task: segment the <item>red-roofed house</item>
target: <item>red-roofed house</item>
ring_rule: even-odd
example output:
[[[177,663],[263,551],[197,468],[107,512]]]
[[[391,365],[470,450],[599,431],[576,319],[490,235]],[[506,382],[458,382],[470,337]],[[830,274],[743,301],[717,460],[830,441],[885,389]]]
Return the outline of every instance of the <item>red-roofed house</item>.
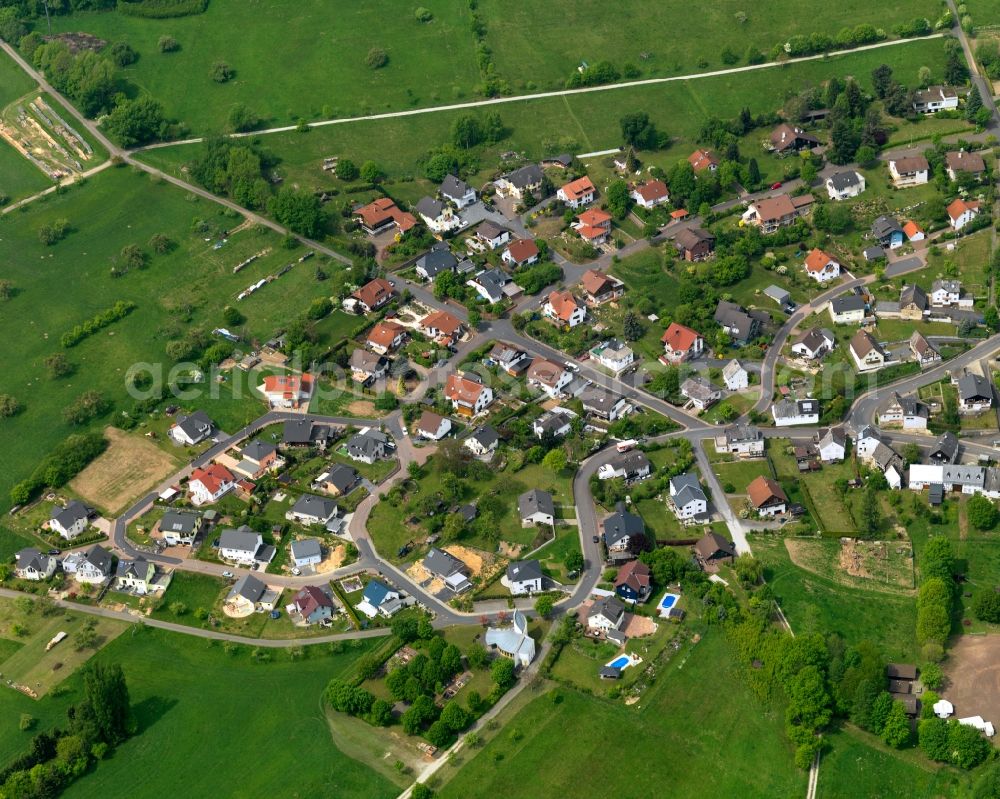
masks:
[[[188,486],[192,504],[198,506],[215,502],[234,487],[236,480],[235,476],[226,467],[213,463],[204,468],[198,468],[194,470],[189,481]]]
[[[459,373],[453,373],[448,376],[445,387],[445,396],[452,404],[453,410],[463,416],[474,416],[480,413],[490,405],[494,398],[492,389],[472,377]]]
[[[903,231],[909,241],[921,241],[925,239],[925,232],[914,220],[908,220],[903,226]]]
[[[701,354],[704,348],[704,339],[696,331],[674,322],[669,325],[661,340],[664,344],[665,352],[664,358],[671,363],[677,363],[694,358]]]
[[[384,355],[395,349],[402,344],[406,336],[406,329],[394,321],[381,321],[370,330],[366,340],[367,346],[373,351],[379,354]]]
[[[512,266],[517,267],[537,263],[540,252],[538,247],[534,240],[530,239],[519,239],[510,243],[503,252],[501,257],[504,262]]]
[[[582,303],[578,302],[570,291],[552,291],[542,309],[544,313],[550,320],[566,326],[572,328],[582,323],[586,316],[586,306]]]
[[[297,408],[302,403],[308,401],[311,395],[313,386],[312,376],[307,373],[300,375],[269,375],[265,377],[262,391],[271,406],[276,407]]]
[[[622,298],[625,288],[623,282],[614,277],[591,268],[585,272],[581,279],[581,285],[583,289],[586,303],[593,307]]]
[[[661,180],[650,180],[634,186],[631,191],[631,196],[639,206],[645,209],[651,209],[663,204],[669,202],[669,195],[667,185]]]
[[[557,192],[557,197],[569,207],[575,209],[583,206],[588,205],[594,201],[596,190],[589,177],[585,176],[576,180],[570,182],[561,187]]]
[[[445,311],[436,311],[423,318],[420,323],[421,332],[442,346],[448,346],[458,341],[461,337],[463,330],[462,322],[453,315]]]
[[[581,237],[596,246],[604,243],[610,234],[612,219],[611,215],[599,209],[588,209],[577,216],[577,221],[573,225],[574,229],[578,232]]]
[[[947,209],[952,228],[957,231],[961,229],[975,218],[979,213],[981,204],[977,201],[967,201],[959,198],[950,203]]]
[[[692,166],[695,172],[703,171],[707,169],[713,172],[717,170],[720,162],[718,158],[707,149],[699,149],[694,152],[688,157],[688,161]]]
[[[383,278],[375,278],[360,288],[351,295],[361,308],[363,313],[367,314],[380,308],[391,300],[395,293],[393,285]]]
[[[807,275],[822,284],[834,279],[840,276],[841,266],[837,260],[821,249],[815,248],[805,258],[805,267]]]
[[[400,234],[404,234],[417,224],[416,218],[412,214],[403,211],[397,207],[394,201],[389,198],[380,198],[355,210],[353,215],[368,235],[375,235],[394,227]]]

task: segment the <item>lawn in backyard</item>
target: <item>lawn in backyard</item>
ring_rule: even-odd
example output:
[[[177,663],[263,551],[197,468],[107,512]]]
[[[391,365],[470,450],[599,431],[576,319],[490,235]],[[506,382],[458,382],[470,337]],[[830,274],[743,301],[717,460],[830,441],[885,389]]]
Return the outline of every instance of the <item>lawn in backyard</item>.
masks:
[[[628,707],[561,687],[534,699],[508,722],[437,794],[443,799],[477,799],[502,795],[511,799],[524,799],[557,794],[571,784],[574,798],[595,799],[624,791],[629,796],[672,794],[691,798],[724,796],[767,797],[800,795],[805,789],[806,775],[793,767],[791,750],[783,736],[783,712],[780,707],[759,705],[742,683],[720,630],[710,629],[701,641],[661,671],[636,706]],[[656,741],[656,768],[649,768],[649,750],[635,741]],[[725,700],[720,698],[715,687],[721,679],[727,687]],[[717,768],[720,751],[726,752],[726,768]],[[611,730],[627,730],[629,735],[609,734]]]
[[[918,657],[919,649],[915,639],[916,608],[915,597],[865,590],[855,587],[849,588],[831,579],[800,568],[793,563],[781,537],[755,534],[750,541],[753,552],[765,565],[765,577],[795,633],[839,633],[849,644],[869,640],[878,643],[887,659],[913,663]]]
[[[850,481],[857,477],[853,463],[849,460],[839,463],[823,464],[819,471],[800,473],[793,453],[789,451],[792,446],[791,441],[783,439],[773,442],[770,456],[780,482],[789,493],[801,493],[809,510],[815,517],[821,531],[826,534],[852,534],[858,530],[852,512],[855,499],[850,492],[842,496],[837,489],[837,481]]]
[[[0,506],[6,506],[9,486],[23,478],[56,443],[80,429],[63,422],[62,410],[86,390],[98,390],[121,409],[132,406],[124,384],[127,370],[135,363],[151,363],[166,376],[172,364],[164,355],[167,341],[182,338],[195,326],[209,331],[222,323],[221,311],[241,290],[303,254],[304,250],[285,251],[277,234],[252,227],[231,235],[225,245],[214,250],[212,241],[240,223],[214,205],[125,168],[107,170],[59,195],[52,195],[0,221],[0,260],[16,291],[0,320],[0,333],[8,343],[4,390],[24,404],[23,412],[4,421],[0,437],[8,462],[0,481]],[[313,266],[303,264],[238,304],[247,321],[238,332],[262,340],[327,292],[325,284],[315,281]],[[120,300],[135,302],[133,313],[66,350],[59,345],[60,336]],[[263,403],[244,391],[238,399],[219,403],[218,423],[233,430],[248,416],[264,412]],[[110,268],[124,246],[136,244],[150,256],[147,267],[113,278]],[[38,229],[58,219],[68,220],[72,230],[64,240],[50,247],[39,242]],[[210,392],[217,388],[223,397],[227,388],[210,381],[178,405],[205,408],[215,418]],[[61,351],[76,370],[71,376],[52,381],[42,365],[45,358]],[[156,233],[164,233],[176,244],[172,251],[158,256],[147,243]],[[268,250],[267,254],[234,275],[233,267],[248,256]],[[204,232],[193,232],[197,219],[206,222]],[[107,418],[94,422],[103,428]]]
[[[332,654],[330,646],[306,647],[297,658],[282,650],[266,650],[258,660],[249,649],[157,630],[137,628],[135,634],[123,635],[101,653],[102,660],[122,664],[140,733],[126,741],[115,754],[62,794],[75,799],[127,797],[191,791],[191,773],[198,773],[197,796],[284,796],[303,797],[333,795],[347,799],[388,799],[398,792],[396,785],[339,751],[328,725],[320,697],[329,679],[349,671],[357,657],[373,648],[371,642],[357,641],[338,645],[339,654]],[[233,731],[253,729],[255,738],[266,743],[266,756],[247,758],[246,740]],[[233,697],[233,684],[241,687],[241,697]],[[294,772],[294,788],[288,781]]]
[[[669,167],[692,151],[701,125],[710,116],[731,118],[747,105],[755,113],[777,111],[788,93],[817,85],[833,75],[854,75],[868,89],[872,69],[885,62],[891,65],[902,82],[913,85],[920,67],[927,65],[935,76],[942,73],[944,52],[940,40],[924,40],[872,51],[831,56],[827,59],[722,76],[501,104],[496,108],[511,136],[481,154],[482,170],[469,180],[473,183],[489,175],[498,153],[509,150],[523,152],[527,158],[539,158],[554,151],[589,152],[621,145],[620,117],[635,110],[646,111],[657,125],[671,135],[671,148],[641,155],[646,163]],[[410,182],[418,171],[417,162],[432,147],[450,141],[453,121],[468,111],[438,112],[395,119],[361,120],[314,129],[306,133],[283,133],[260,137],[267,151],[279,157],[278,173],[306,188],[343,186],[321,169],[323,158],[334,154],[360,163],[373,158],[389,175],[388,191],[395,192],[394,181]],[[200,145],[181,145],[144,152],[141,159],[175,174],[199,152]],[[427,182],[411,194],[432,189]],[[755,141],[767,132],[757,131]],[[479,117],[488,109],[478,109]]]

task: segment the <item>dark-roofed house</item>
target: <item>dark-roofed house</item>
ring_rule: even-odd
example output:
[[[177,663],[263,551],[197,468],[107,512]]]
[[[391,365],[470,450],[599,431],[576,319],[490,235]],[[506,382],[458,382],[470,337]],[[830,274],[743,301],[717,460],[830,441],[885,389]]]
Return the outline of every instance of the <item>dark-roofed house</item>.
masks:
[[[622,599],[629,603],[643,602],[647,600],[651,591],[651,573],[649,567],[640,561],[636,560],[628,562],[620,567],[614,582],[616,594]]]
[[[495,366],[511,376],[517,376],[524,372],[530,364],[531,359],[525,351],[499,341],[494,346],[484,361],[488,365]]]
[[[674,237],[675,246],[678,252],[686,261],[695,262],[704,260],[711,256],[714,251],[715,243],[715,236],[699,227],[682,228]]]
[[[304,586],[294,596],[292,602],[296,611],[306,624],[320,623],[332,617],[335,611],[335,604],[328,591],[316,586]]]
[[[715,444],[716,452],[723,453],[736,454],[743,458],[751,458],[762,457],[765,451],[764,436],[760,429],[754,425],[743,423],[737,423],[727,427],[720,433],[715,436]]]
[[[893,249],[901,247],[905,240],[905,236],[902,227],[894,217],[884,215],[876,218],[872,225],[871,231],[874,238],[881,246]]]
[[[478,457],[484,457],[494,452],[498,446],[499,438],[495,429],[489,425],[483,425],[475,430],[463,443],[463,446],[469,450]]]
[[[940,111],[957,109],[959,104],[958,92],[953,88],[939,85],[935,85],[915,91],[913,95],[913,108],[917,113],[930,114]]]
[[[641,517],[626,510],[624,503],[617,503],[616,511],[605,519],[602,524],[603,532],[603,538],[608,554],[608,560],[614,563],[622,562],[634,559],[647,545],[645,525]]]
[[[592,630],[606,633],[610,630],[620,630],[626,615],[625,607],[614,595],[596,600],[589,610],[587,620],[588,627]]]
[[[859,372],[875,371],[885,366],[888,357],[886,352],[876,339],[867,331],[867,330],[861,329],[855,333],[849,344],[849,350]]]
[[[864,299],[860,296],[852,293],[835,298],[829,302],[829,310],[832,321],[837,324],[860,324],[865,320],[866,306]]]
[[[505,575],[502,579],[502,583],[509,589],[512,595],[524,595],[543,591],[544,575],[538,560],[526,560],[524,561],[511,561],[508,565]]]
[[[343,496],[350,492],[355,486],[360,478],[358,472],[350,466],[338,463],[333,465],[330,469],[319,475],[313,483],[314,487],[325,491],[335,496]]]
[[[509,275],[501,269],[494,268],[483,271],[466,281],[466,285],[474,289],[482,299],[491,304],[500,302],[505,296],[504,288],[511,280]]]
[[[695,474],[687,473],[670,478],[669,487],[670,502],[677,517],[682,520],[693,519],[703,516],[707,513],[707,498],[698,478]]]
[[[699,563],[704,569],[709,570],[716,568],[721,564],[731,563],[736,558],[736,550],[734,544],[717,533],[708,531],[694,546],[695,555]]]
[[[389,618],[402,608],[403,604],[400,593],[377,579],[371,579],[364,589],[362,602],[355,606],[369,618],[374,618],[377,614]]]
[[[55,572],[58,564],[56,558],[42,554],[37,548],[26,548],[16,552],[15,563],[15,573],[18,578],[27,580],[38,581],[50,578]]]
[[[920,287],[916,285],[908,285],[901,289],[899,302],[900,308],[900,317],[905,319],[916,320],[920,320],[929,307],[929,302],[926,292]]]
[[[959,412],[964,413],[978,413],[989,409],[993,403],[993,387],[990,381],[978,374],[966,371],[957,381],[959,400]]]
[[[841,426],[820,430],[815,437],[817,448],[822,462],[827,463],[840,462],[844,460],[846,452],[847,438],[845,429]]]
[[[798,127],[781,122],[771,133],[769,139],[771,150],[780,155],[796,152],[803,149],[810,149],[819,145],[819,140]]]
[[[116,590],[127,591],[140,595],[147,595],[153,588],[153,583],[155,575],[155,565],[140,556],[133,560],[123,558],[119,559],[116,569]]]
[[[793,353],[810,360],[815,360],[821,358],[827,353],[831,351],[835,344],[835,338],[831,332],[818,327],[814,327],[800,334],[794,341],[791,348]]]
[[[828,194],[831,200],[840,201],[858,196],[864,192],[866,185],[864,176],[859,172],[852,170],[836,172],[828,178],[825,183]]]
[[[219,556],[224,560],[231,561],[245,565],[251,565],[257,561],[259,553],[265,548],[261,534],[244,525],[238,529],[229,529],[223,530],[219,538]]]
[[[84,504],[76,500],[70,500],[65,507],[53,507],[49,523],[50,529],[56,532],[62,537],[68,540],[72,540],[84,532],[88,528],[90,511]]]
[[[458,209],[462,209],[476,202],[477,196],[475,189],[465,182],[453,175],[448,174],[445,178],[439,188],[439,194],[446,199],[453,203]]]
[[[461,219],[455,215],[451,206],[445,202],[424,195],[416,204],[413,209],[423,221],[430,231],[437,233],[442,233],[453,230],[461,226]]]
[[[445,272],[454,272],[457,266],[458,261],[445,244],[437,244],[430,250],[419,257],[415,263],[415,271],[423,280],[432,281],[439,275]]]
[[[331,428],[327,425],[314,423],[308,419],[294,419],[284,422],[282,437],[282,445],[286,447],[310,447],[314,446],[323,451],[333,436]]]
[[[235,583],[226,598],[225,602],[235,616],[243,616],[255,612],[272,611],[282,591],[268,588],[263,582],[252,574],[246,574]]]
[[[500,178],[495,181],[497,193],[501,197],[510,196],[522,201],[527,194],[535,194],[540,189],[544,175],[541,168],[536,164],[530,164],[519,168]]]
[[[702,410],[707,409],[721,398],[721,390],[699,374],[684,380],[680,387],[680,394],[689,400],[695,409]]]
[[[757,513],[763,516],[772,516],[785,513],[788,503],[787,496],[779,484],[771,478],[760,475],[747,486],[747,494],[751,505]]]
[[[96,544],[85,552],[78,550],[67,555],[63,561],[63,570],[68,574],[72,574],[78,582],[94,584],[102,583],[110,576],[113,559],[112,552]]]
[[[753,339],[759,334],[760,326],[760,319],[746,312],[744,308],[737,304],[720,299],[714,314],[714,319],[731,338],[736,344],[744,345]]]
[[[334,500],[309,494],[302,494],[286,514],[286,519],[305,525],[327,525],[337,517],[338,509]],[[336,524],[338,530],[340,525]]]
[[[313,567],[322,562],[322,546],[320,540],[315,538],[304,538],[293,541],[290,548],[290,553],[292,561],[295,567],[299,569]]]
[[[382,378],[387,374],[389,367],[389,360],[382,355],[359,348],[352,352],[349,361],[352,379],[363,386],[370,386],[373,382]]]
[[[983,176],[986,168],[984,160],[979,153],[962,150],[945,153],[946,170],[950,180],[957,180],[961,172],[977,177]]]
[[[914,331],[909,340],[909,347],[917,363],[922,367],[938,362],[943,358],[937,349],[918,331]]]
[[[176,443],[184,445],[195,445],[210,437],[213,431],[213,422],[206,412],[201,409],[187,416],[178,416],[176,421],[169,431],[169,435]]]
[[[538,489],[533,489],[520,495],[518,499],[518,505],[522,528],[537,524],[553,526],[555,519],[554,501],[551,493]]]
[[[928,183],[930,165],[924,156],[910,156],[888,160],[888,166],[890,175],[894,184],[898,188],[909,187]]]
[[[158,524],[160,534],[166,546],[174,546],[182,544],[189,545],[193,544],[202,528],[203,518],[200,514],[190,511],[169,509],[163,515]]]
[[[951,431],[946,431],[937,440],[930,450],[929,454],[929,458],[938,463],[947,463],[952,464],[956,462],[959,451],[959,440]]]
[[[467,576],[468,570],[464,562],[444,550],[432,547],[423,560],[424,567],[430,574],[443,580],[447,588],[456,594],[473,587]]]
[[[367,428],[353,436],[346,444],[347,456],[353,460],[371,465],[377,460],[385,458],[390,448],[390,441],[387,435],[375,429]]]
[[[589,415],[607,421],[613,421],[625,415],[630,411],[631,407],[624,397],[597,386],[589,385],[580,396],[580,398],[584,411]]]
[[[929,408],[912,395],[901,395],[896,392],[892,392],[889,402],[879,414],[878,421],[880,425],[891,424],[900,424],[904,430],[926,430],[929,417]]]
[[[606,479],[623,478],[626,482],[630,482],[644,479],[650,475],[652,467],[648,458],[641,450],[632,450],[616,454],[598,469],[598,479]]]

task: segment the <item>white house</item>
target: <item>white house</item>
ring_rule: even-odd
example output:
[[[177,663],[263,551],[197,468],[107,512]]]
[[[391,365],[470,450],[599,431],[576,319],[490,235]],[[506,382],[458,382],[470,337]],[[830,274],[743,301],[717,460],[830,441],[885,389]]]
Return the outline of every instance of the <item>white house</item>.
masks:
[[[445,437],[452,430],[452,425],[450,420],[435,413],[429,410],[425,410],[421,415],[416,424],[416,430],[417,434],[428,440],[437,441]]]
[[[749,388],[749,377],[748,373],[738,360],[732,359],[723,369],[722,374],[725,385],[731,391],[737,391]]]
[[[539,260],[540,255],[540,251],[534,240],[527,238],[512,241],[504,250],[501,256],[501,260],[510,266],[515,268],[533,264]]]
[[[631,192],[632,199],[641,207],[648,210],[669,202],[669,196],[667,185],[661,180],[655,179],[633,186]]]
[[[519,668],[526,668],[534,659],[536,651],[535,642],[528,633],[528,620],[521,611],[515,610],[513,614],[511,626],[501,627],[488,627],[484,639],[486,647],[504,657],[511,659]]]
[[[445,386],[445,398],[451,402],[454,411],[461,415],[470,417],[475,416],[485,411],[494,400],[493,389],[479,381],[478,376],[473,374],[453,373],[448,375]]]
[[[117,590],[123,590],[132,592],[138,595],[145,595],[155,589],[153,582],[155,575],[155,565],[141,557],[137,557],[135,560],[119,559],[116,569]]]
[[[570,182],[562,186],[557,192],[557,198],[571,208],[576,209],[580,207],[588,205],[594,202],[596,190],[589,177],[585,176],[576,180]]]
[[[845,459],[847,440],[846,432],[843,427],[833,427],[828,429],[821,429],[817,435],[816,439],[821,461],[825,463],[841,462]]]
[[[864,321],[866,308],[864,300],[860,295],[848,294],[833,299],[829,304],[829,310],[832,321],[837,324],[859,324]]]
[[[228,469],[220,464],[213,463],[203,468],[196,468],[192,473],[188,486],[192,503],[197,506],[214,502],[233,488],[236,483],[236,478]]]
[[[49,528],[67,540],[73,540],[85,531],[88,527],[89,509],[78,500],[71,500],[63,507],[53,507],[49,523]]]
[[[913,92],[913,108],[917,113],[932,114],[940,111],[957,109],[959,104],[958,94],[953,88],[937,85]]]
[[[56,558],[42,554],[37,548],[28,548],[17,551],[15,561],[15,572],[18,578],[27,580],[38,581],[50,578],[55,572],[58,564]]]
[[[609,459],[607,463],[601,465],[598,470],[598,478],[602,480],[621,478],[627,482],[631,482],[647,478],[651,474],[652,465],[647,456],[642,451],[633,449],[622,453],[617,453]]]
[[[800,400],[787,398],[775,403],[771,406],[772,415],[776,426],[781,427],[799,425],[814,425],[819,423],[819,411],[820,405],[819,400],[809,398]]]
[[[555,519],[554,501],[550,493],[537,489],[533,489],[519,496],[518,504],[522,527],[528,527],[538,524],[550,526],[554,525]]]
[[[590,350],[591,357],[602,366],[616,374],[622,371],[634,363],[635,359],[633,350],[623,341],[616,339],[611,339],[596,346]]]
[[[700,375],[696,375],[684,380],[679,388],[682,396],[690,400],[693,406],[699,410],[707,409],[721,398],[722,391]]]
[[[285,514],[287,520],[306,526],[331,526],[330,522],[336,519],[338,515],[338,508],[336,502],[332,499],[309,494],[302,494]],[[334,532],[341,527],[339,522],[329,531]]]
[[[962,297],[962,285],[961,281],[953,280],[935,280],[932,286],[932,291],[930,295],[930,302],[933,307],[950,307],[959,305]]]
[[[807,256],[804,263],[807,276],[822,284],[837,279],[841,273],[841,264],[832,256],[819,248],[814,248]]]
[[[716,452],[734,454],[738,455],[742,458],[750,458],[763,457],[765,450],[765,443],[763,434],[760,429],[753,425],[740,423],[727,427],[719,434],[715,436],[715,446]]]
[[[859,372],[866,372],[878,370],[885,366],[887,359],[887,354],[880,344],[866,330],[860,329],[852,338],[849,345],[849,350]]]
[[[539,440],[549,437],[562,438],[571,431],[571,420],[576,415],[569,411],[562,413],[553,410],[546,412],[533,421],[532,428],[533,432]]]
[[[213,422],[204,410],[199,410],[187,416],[178,416],[175,424],[171,426],[168,434],[177,444],[192,446],[197,444],[208,438],[213,432]]]
[[[413,210],[419,215],[429,230],[436,233],[443,233],[454,230],[462,225],[461,219],[455,215],[451,206],[445,202],[426,196],[418,201]]]
[[[491,454],[496,450],[499,440],[498,434],[494,428],[488,425],[485,425],[478,428],[463,442],[463,446],[471,452],[477,457],[484,457]]]
[[[258,551],[264,546],[262,535],[247,528],[227,529],[221,533],[219,541],[219,555],[223,560],[230,561],[244,565],[251,565],[255,563]]]
[[[855,447],[858,458],[864,461],[870,460],[878,445],[884,443],[883,439],[879,431],[874,427],[870,425],[866,425],[857,432],[855,440]]]
[[[922,156],[914,156],[894,159],[890,160],[888,164],[890,175],[894,184],[898,188],[909,187],[926,184],[929,178],[929,165],[927,159]]]
[[[544,576],[538,560],[527,560],[523,561],[512,561],[508,564],[506,572],[501,581],[510,591],[512,595],[524,595],[541,592],[544,584]]]
[[[799,335],[793,343],[791,348],[793,353],[809,360],[815,360],[832,350],[835,344],[835,338],[831,332],[821,328],[815,327]]]
[[[788,499],[780,484],[768,477],[761,475],[753,480],[747,487],[747,493],[750,503],[756,512],[762,516],[773,516],[785,513],[787,509]]]
[[[456,208],[462,209],[475,203],[477,199],[477,195],[475,189],[468,184],[454,176],[449,174],[447,175],[439,188],[439,194],[444,198],[454,204]]]
[[[707,498],[696,475],[690,473],[686,473],[671,478],[669,482],[669,492],[674,512],[678,519],[683,520],[704,516],[707,512]]]
[[[611,630],[617,630],[621,629],[625,616],[625,606],[614,596],[602,597],[594,602],[588,613],[587,621],[588,627],[592,630],[606,633]]]
[[[585,320],[587,312],[585,304],[577,300],[570,291],[552,291],[549,295],[542,308],[543,314],[551,320],[570,328],[574,328]]]
[[[961,198],[957,198],[947,206],[947,211],[952,229],[956,231],[959,231],[971,222],[979,215],[982,204],[978,201],[965,200]]]
[[[112,553],[97,544],[89,550],[85,552],[78,550],[67,555],[62,564],[65,572],[72,575],[76,581],[83,583],[96,584],[102,583],[111,575]]]
[[[531,363],[526,374],[526,380],[528,387],[541,389],[551,398],[558,398],[562,392],[573,380],[573,373],[560,364],[544,358],[536,357]]]
[[[958,391],[960,413],[977,413],[987,410],[993,406],[993,386],[991,381],[976,373],[967,372],[959,377],[953,376],[951,381],[957,385]]]
[[[292,542],[290,550],[290,554],[295,567],[301,569],[314,567],[323,561],[321,541],[316,538],[303,538]]]
[[[865,178],[861,173],[851,170],[836,173],[826,180],[825,184],[830,200],[841,201],[858,196],[866,190]]]
[[[929,415],[929,408],[913,396],[903,396],[893,391],[889,403],[879,412],[878,421],[880,425],[899,425],[905,430],[927,430]]]

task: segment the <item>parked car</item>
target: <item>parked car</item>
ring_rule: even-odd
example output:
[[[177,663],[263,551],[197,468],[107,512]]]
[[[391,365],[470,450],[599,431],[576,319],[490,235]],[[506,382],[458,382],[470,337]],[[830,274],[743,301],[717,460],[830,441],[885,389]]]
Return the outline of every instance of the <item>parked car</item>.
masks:
[[[47,554],[50,556],[55,556],[61,554],[61,550],[56,548],[53,548],[48,550]]]
[[[600,539],[598,535],[594,535],[592,539],[595,544],[599,543]]]
[[[230,579],[234,577],[233,573],[229,571],[224,571],[221,575],[225,578]]]
[[[769,188],[773,190],[782,188],[782,182],[778,181],[778,182],[773,183]]]

